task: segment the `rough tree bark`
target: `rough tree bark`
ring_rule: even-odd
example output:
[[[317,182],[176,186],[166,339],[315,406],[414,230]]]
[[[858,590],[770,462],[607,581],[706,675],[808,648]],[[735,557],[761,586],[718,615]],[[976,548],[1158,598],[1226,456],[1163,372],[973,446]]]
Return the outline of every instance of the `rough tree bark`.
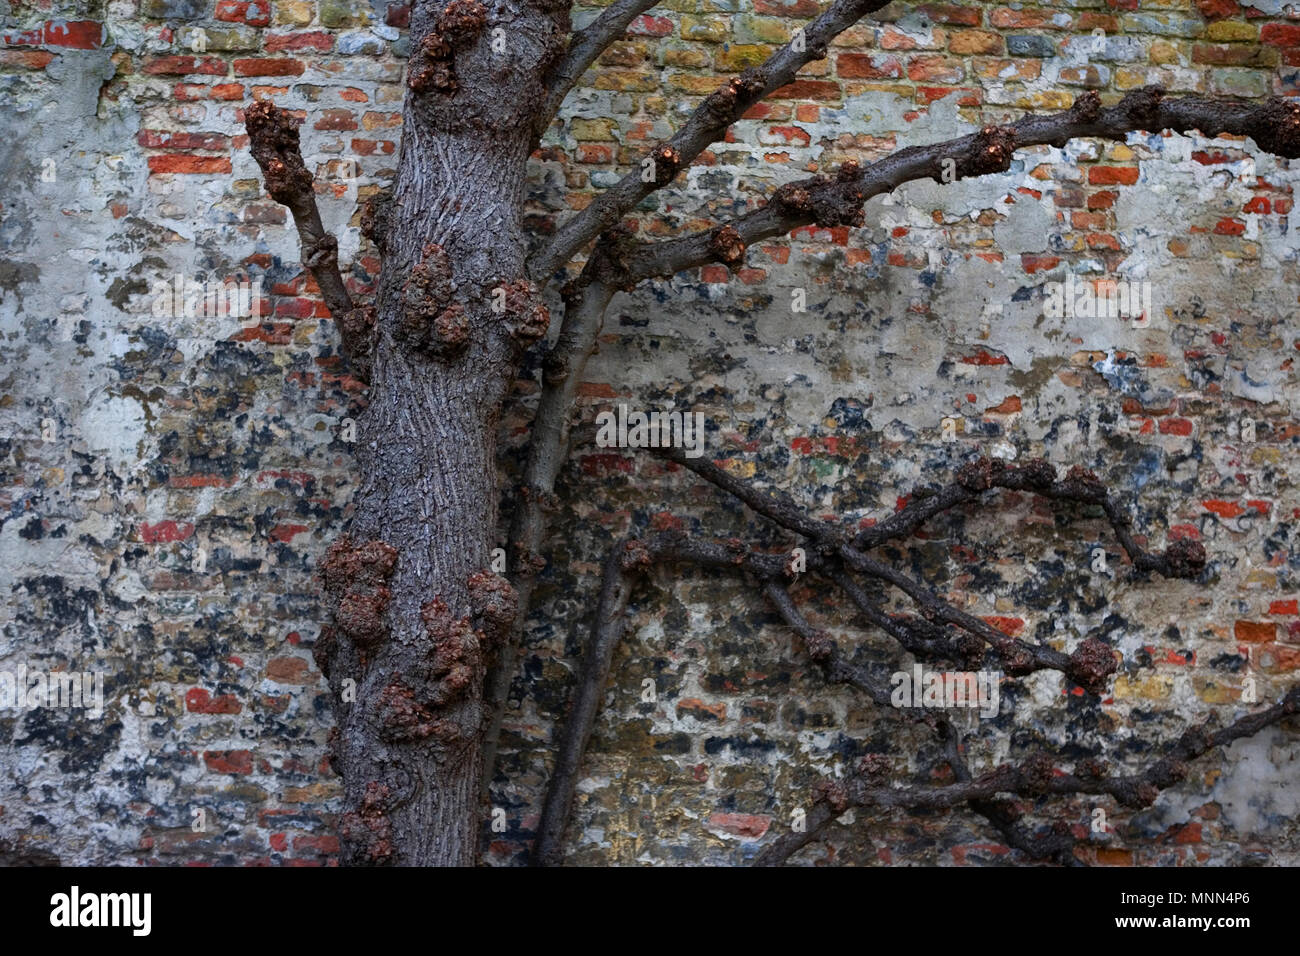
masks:
[[[359,480],[349,526],[319,567],[328,618],[314,651],[337,702],[330,760],[344,782],[343,859],[352,864],[471,864],[476,858],[482,782],[489,770],[546,529],[546,508],[568,448],[569,414],[607,304],[617,290],[708,262],[741,263],[747,244],[807,224],[861,224],[863,203],[912,179],[939,178],[949,160],[960,178],[1005,171],[1016,148],[1161,129],[1250,135],[1263,150],[1300,156],[1300,108],[1278,99],[1259,105],[1165,96],[1149,87],[1105,108],[1096,93],[1082,94],[1070,110],[987,128],[952,142],[906,149],[866,168],[847,163],[837,174],[785,185],[764,205],[729,223],[668,242],[637,243],[619,224],[640,200],[669,183],[752,105],[787,83],[839,34],[887,0],[836,0],[765,63],[721,84],[668,142],[655,145],[639,166],[531,252],[521,223],[528,156],[579,77],[653,0],[618,0],[586,29],[571,34],[565,0],[415,0],[398,170],[392,189],[365,211],[363,230],[383,256],[377,292],[370,303],[356,304],[338,267],[336,241],[322,227],[293,116],[265,102],[246,110],[250,143],[272,197],[290,208],[302,242],[302,256],[339,328],[345,355],[371,388],[356,443]],[[734,480],[710,464],[683,462],[696,473],[803,538],[817,550],[810,567],[844,590],[860,613],[913,654],[956,660],[992,650],[1013,674],[1055,668],[1095,694],[1115,667],[1108,648],[1085,642],[1073,655],[1016,641],[942,602],[922,585],[865,554],[875,545],[902,537],[931,516],[997,487],[1026,487],[1045,495],[1102,503],[1136,568],[1185,577],[1204,566],[1204,553],[1142,553],[1095,477],[1073,473],[1059,484],[1042,470],[1001,473],[976,463],[949,490],[853,539]],[[738,567],[750,573],[832,680],[848,681],[880,703],[882,683],[848,663],[802,616],[787,592],[781,560],[726,543],[630,542],[607,563],[591,658],[564,737],[536,851],[540,863],[558,861],[574,786],[619,631],[617,602],[627,595],[621,574],[659,559]],[[944,790],[915,793],[881,787],[869,766],[847,786],[825,791],[809,838],[851,805],[972,806],[1025,852],[1069,862],[1070,840],[1022,833],[1000,795],[1042,791],[1042,763],[972,777],[950,724],[936,723],[957,783]],[[543,366],[543,389],[509,539],[512,582],[491,571],[499,494],[495,436],[500,408],[526,349],[545,334],[549,317],[538,288],[588,249],[582,274],[565,288],[564,325]],[[1126,799],[1142,784],[1169,785],[1167,768],[1105,786],[1072,778],[1051,785],[1061,792],[1111,792]],[[891,614],[857,584],[857,576],[897,588],[919,606],[922,619]],[[1226,741],[1295,712],[1295,693],[1260,717],[1219,734]],[[1180,742],[1179,759],[1203,754],[1219,736]],[[796,840],[770,849],[763,862],[785,859]]]
[[[534,142],[534,106],[544,93],[543,76],[564,46],[568,11],[545,2],[454,0],[450,4],[416,3],[410,24],[414,45],[403,112],[401,151],[393,193],[367,213],[367,231],[383,253],[375,305],[355,310],[336,293],[330,303],[351,361],[369,375],[369,405],[357,424],[359,482],[347,534],[332,546],[320,570],[333,621],[317,643],[317,658],[339,702],[330,760],[345,782],[345,811],[340,828],[346,863],[469,864],[476,856],[486,658],[513,622],[513,588],[489,569],[497,522],[496,428],[501,404],[524,349],[546,332],[548,313],[524,275],[525,240],[520,226],[526,163]],[[335,289],[333,253],[319,254],[319,219],[308,212],[311,176],[292,177],[298,150],[291,118],[264,104],[249,109],[250,138],[272,194],[294,210],[309,267],[326,258],[316,275],[322,291]]]

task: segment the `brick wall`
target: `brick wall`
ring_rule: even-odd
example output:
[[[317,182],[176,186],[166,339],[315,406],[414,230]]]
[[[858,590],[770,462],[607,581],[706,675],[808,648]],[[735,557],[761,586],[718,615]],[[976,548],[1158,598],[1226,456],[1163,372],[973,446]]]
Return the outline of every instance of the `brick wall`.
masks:
[[[330,705],[309,651],[318,629],[313,564],[342,526],[353,482],[349,437],[365,393],[346,373],[284,209],[265,196],[240,123],[243,106],[267,96],[303,116],[303,145],[350,284],[363,295],[378,274],[376,251],[359,236],[359,203],[392,179],[399,130],[407,12],[397,5],[299,0],[52,0],[5,6],[0,89],[6,112],[0,258],[0,669],[103,671],[105,711],[0,712],[0,852],[76,862],[331,864],[339,789],[323,760]],[[1201,583],[1130,582],[1105,522],[1010,496],[1006,511],[969,510],[933,524],[892,557],[1007,631],[1070,649],[1086,634],[1103,634],[1124,657],[1110,697],[1088,702],[1046,675],[1004,687],[1002,716],[973,726],[972,761],[983,767],[1047,743],[1070,758],[1097,747],[1134,765],[1193,720],[1233,717],[1247,676],[1266,700],[1290,684],[1300,663],[1299,496],[1291,479],[1297,437],[1295,171],[1239,140],[1144,136],[1023,151],[1008,174],[947,186],[914,184],[870,205],[864,228],[807,229],[755,248],[735,273],[713,265],[616,299],[580,399],[584,419],[615,403],[705,411],[711,455],[826,514],[870,522],[976,453],[1087,464],[1120,489],[1150,547],[1184,536],[1203,541],[1213,564]],[[1022,110],[1064,108],[1084,88],[1109,96],[1156,81],[1177,92],[1293,95],[1300,61],[1300,23],[1277,0],[894,6],[851,32],[637,212],[644,238],[680,235],[752,205],[783,180],[951,136]],[[827,686],[771,612],[734,577],[674,568],[640,585],[580,790],[570,842],[579,862],[742,862],[810,800],[813,783],[874,751],[923,783],[933,746],[841,688]],[[550,737],[571,685],[604,547],[630,527],[688,526],[783,547],[790,542],[683,474],[647,460],[580,446],[561,479],[561,510],[492,798],[509,825],[491,838],[490,862],[518,860],[539,811]],[[819,8],[811,1],[670,0],[639,19],[587,77],[538,150],[528,220],[539,234],[591,200],[727,74],[759,61]],[[1188,781],[1136,816],[1105,805],[1113,830],[1085,852],[1099,863],[1300,862],[1295,729],[1280,728],[1197,765]],[[857,814],[857,822],[807,852],[805,861],[975,863],[1008,858],[996,835],[969,815]],[[1044,314],[1045,289],[1070,277],[1148,282],[1153,306],[1146,322]],[[159,287],[179,274],[198,282],[250,277],[266,292],[260,323],[158,307]],[[809,612],[872,659],[895,660],[887,643],[848,616],[832,594],[803,589]],[[506,458],[516,461],[536,386],[524,379],[502,425]],[[1051,812],[1086,833],[1093,803],[1076,800]]]

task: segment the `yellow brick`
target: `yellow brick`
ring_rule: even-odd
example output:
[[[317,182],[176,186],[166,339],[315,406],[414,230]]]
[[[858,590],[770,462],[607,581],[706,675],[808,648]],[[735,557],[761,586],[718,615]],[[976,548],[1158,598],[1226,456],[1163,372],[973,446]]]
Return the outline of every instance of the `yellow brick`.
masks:
[[[721,43],[727,39],[730,32],[728,18],[717,16],[702,17],[690,16],[682,16],[680,26],[680,31],[683,38],[697,41]]]
[[[845,96],[853,97],[868,93],[881,93],[890,94],[904,98],[911,98],[914,93],[914,89],[905,85],[873,82],[846,82],[841,85]]]
[[[1129,68],[1121,68],[1115,71],[1114,83],[1117,89],[1124,90],[1139,88],[1147,85],[1150,81],[1146,70]]]
[[[311,23],[314,15],[314,4],[305,0],[278,0],[274,5],[275,21],[277,25],[307,26]]]
[[[707,95],[718,88],[718,82],[716,77],[708,76],[699,76],[684,74],[677,74],[669,78],[669,85],[673,88],[689,94],[698,95]]]
[[[1258,27],[1248,22],[1233,20],[1222,20],[1209,25],[1206,32],[1207,39],[1217,42],[1251,41],[1258,38]]]
[[[728,461],[727,465],[725,469],[728,473],[740,478],[747,479],[752,478],[756,473],[756,464],[751,460],[733,459]]]
[[[1277,586],[1277,573],[1267,569],[1254,569],[1247,574],[1241,585],[1242,589],[1255,589],[1274,590]]]
[[[685,69],[699,69],[709,66],[710,58],[707,53],[696,47],[681,49],[669,49],[664,52],[664,65]]]
[[[607,70],[597,74],[592,85],[595,89],[604,90],[631,91],[652,91],[658,89],[659,85],[658,78],[653,74],[635,71]]]
[[[1149,59],[1154,64],[1162,65],[1177,64],[1183,60],[1183,55],[1175,44],[1166,41],[1160,40],[1152,43],[1149,52]]]
[[[788,42],[793,34],[789,22],[780,19],[744,16],[742,22],[747,31],[757,40],[761,42],[776,44],[784,44]]]
[[[616,125],[613,120],[607,119],[594,120],[575,118],[570,125],[570,131],[575,139],[581,141],[609,141],[615,138],[613,134]]]
[[[1207,703],[1214,704],[1228,704],[1236,702],[1240,696],[1240,688],[1208,678],[1193,676],[1192,681],[1193,688],[1198,698]]]
[[[1032,94],[1031,96],[1019,98],[1018,103],[1025,102],[1029,108],[1046,109],[1067,109],[1074,103],[1074,96],[1070,93],[1063,91],[1047,91]]]
[[[772,52],[773,47],[767,45],[753,44],[731,44],[726,48],[719,51],[715,57],[715,68],[724,71],[739,71],[748,67],[757,66],[764,62]]]
[[[1113,695],[1115,699],[1132,699],[1136,698],[1152,700],[1166,699],[1171,696],[1173,688],[1172,678],[1162,675],[1151,674],[1141,678],[1131,678],[1126,675],[1121,675],[1116,678],[1113,685]]]

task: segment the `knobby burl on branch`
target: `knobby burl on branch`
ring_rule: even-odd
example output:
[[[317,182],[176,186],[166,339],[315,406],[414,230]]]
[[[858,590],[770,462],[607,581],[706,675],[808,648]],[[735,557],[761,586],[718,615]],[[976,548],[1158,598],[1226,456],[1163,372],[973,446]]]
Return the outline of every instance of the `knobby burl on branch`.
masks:
[[[842,31],[885,6],[885,0],[837,0],[762,64],[723,82],[666,142],[656,143],[625,177],[535,244],[522,275],[499,278],[485,288],[465,288],[453,250],[430,242],[387,285],[400,290],[399,319],[387,333],[413,360],[452,370],[478,360],[473,344],[487,334],[466,312],[465,297],[500,303],[517,371],[523,350],[544,336],[550,320],[540,292],[585,253],[585,262],[562,288],[563,323],[542,361],[542,389],[510,531],[511,579],[471,580],[474,616],[456,619],[436,596],[422,608],[437,682],[419,693],[396,675],[384,685],[385,741],[401,744],[454,737],[463,730],[443,719],[441,708],[482,677],[486,649],[496,648],[486,695],[493,707],[483,741],[489,777],[496,740],[554,502],[554,483],[574,441],[569,425],[577,388],[611,297],[648,280],[715,262],[737,269],[751,244],[806,226],[862,226],[866,202],[914,180],[946,182],[1006,172],[1019,149],[1088,137],[1122,140],[1135,131],[1246,135],[1261,149],[1284,158],[1300,158],[1300,104],[1276,97],[1260,103],[1192,96],[1170,97],[1157,85],[1134,91],[1107,106],[1097,92],[1083,92],[1069,109],[992,124],[948,142],[907,147],[867,166],[847,161],[834,172],[781,185],[764,204],[731,220],[667,241],[639,241],[627,218],[646,196],[669,185],[756,103],[788,83]],[[891,784],[892,762],[884,753],[867,754],[848,778],[818,784],[805,828],[769,841],[757,862],[780,863],[815,839],[850,808],[871,806],[917,812],[968,807],[1027,857],[1076,866],[1081,835],[1063,822],[1037,831],[1022,823],[1027,806],[1052,797],[1087,793],[1138,809],[1186,777],[1189,761],[1294,715],[1300,688],[1226,726],[1192,726],[1140,772],[1128,772],[1093,754],[1066,770],[1048,751],[977,774],[967,763],[963,735],[943,713],[893,709],[886,681],[802,612],[796,600],[796,575],[848,598],[845,607],[918,661],[973,667],[992,661],[1011,679],[1052,670],[1093,698],[1104,693],[1118,666],[1114,649],[1100,637],[1086,637],[1070,653],[1005,634],[879,557],[881,546],[903,542],[931,518],[963,506],[994,508],[1003,489],[1102,509],[1136,576],[1195,579],[1205,574],[1207,554],[1195,541],[1175,540],[1158,554],[1140,547],[1125,510],[1096,475],[1076,465],[1063,476],[1044,460],[1015,466],[981,457],[961,467],[950,484],[921,496],[872,527],[855,531],[811,516],[788,496],[772,494],[707,462],[666,449],[660,453],[764,517],[798,541],[801,562],[732,540],[675,533],[620,540],[605,560],[591,638],[556,756],[532,855],[538,864],[559,863],[584,753],[600,708],[634,579],[653,566],[670,563],[733,569],[779,614],[828,681],[851,685],[881,708],[881,720],[914,723],[934,734],[951,784],[922,787]],[[324,230],[292,115],[269,102],[256,102],[245,111],[251,147],[272,198],[291,209],[303,256],[341,333],[343,350],[359,378],[370,377],[378,335],[377,302],[356,303],[338,265],[337,241]],[[334,617],[315,648],[323,673],[338,661],[361,663],[389,637],[390,578],[404,557],[382,541],[351,541],[345,536],[322,567]],[[454,118],[463,67],[478,70],[497,10],[473,0],[452,0],[428,17],[424,34],[413,39],[403,131],[432,117]],[[616,0],[589,27],[544,41],[536,107],[526,132],[534,147],[581,76],[654,0]],[[388,784],[370,781],[344,816],[344,840],[364,845],[368,862],[392,861],[399,838],[389,820],[395,799]],[[362,229],[385,260],[396,210],[383,192],[364,209]],[[477,114],[460,125],[490,138],[503,135]],[[567,7],[543,4],[545,14],[567,31]],[[915,606],[910,614],[890,610],[893,591]]]

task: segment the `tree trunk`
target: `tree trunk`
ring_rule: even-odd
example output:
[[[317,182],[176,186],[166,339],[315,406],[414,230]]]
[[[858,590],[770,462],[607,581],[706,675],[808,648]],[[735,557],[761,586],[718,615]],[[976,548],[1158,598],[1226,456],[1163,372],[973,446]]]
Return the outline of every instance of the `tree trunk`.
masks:
[[[489,10],[473,0],[455,0],[449,5],[417,4],[412,17],[413,41],[398,172],[390,201],[371,212],[369,230],[384,256],[376,310],[366,317],[371,388],[369,406],[358,423],[359,482],[348,532],[332,546],[320,570],[334,622],[319,639],[317,655],[334,691],[339,728],[331,743],[331,760],[344,779],[345,807],[339,830],[347,864],[469,865],[476,859],[485,710],[482,687],[489,657],[513,621],[514,595],[509,583],[489,569],[497,528],[495,436],[500,407],[525,347],[546,331],[547,314],[524,275],[524,244],[521,224],[526,162],[533,143],[531,105],[540,101],[540,80],[561,36],[555,14],[499,2]]]

